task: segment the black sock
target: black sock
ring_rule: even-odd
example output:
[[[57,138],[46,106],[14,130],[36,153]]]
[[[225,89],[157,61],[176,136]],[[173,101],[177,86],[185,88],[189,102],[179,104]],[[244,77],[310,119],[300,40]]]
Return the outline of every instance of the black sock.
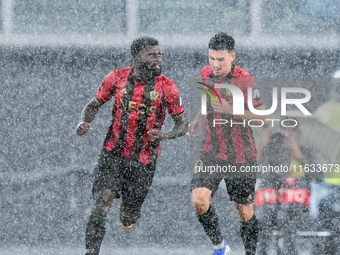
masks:
[[[244,244],[245,250],[245,254],[248,255],[255,255],[256,251],[257,242],[259,230],[258,222],[255,215],[247,222],[242,222],[240,232],[241,232],[241,236]]]
[[[207,234],[210,239],[215,246],[216,246],[222,243],[223,239],[221,233],[218,223],[218,218],[211,204],[208,210],[205,214],[201,215],[197,215],[199,221],[202,225],[206,234]]]
[[[86,248],[87,252],[86,255],[98,255],[99,253],[100,247],[106,231],[105,225],[106,217],[101,214],[95,209],[91,212],[91,213],[86,229]]]

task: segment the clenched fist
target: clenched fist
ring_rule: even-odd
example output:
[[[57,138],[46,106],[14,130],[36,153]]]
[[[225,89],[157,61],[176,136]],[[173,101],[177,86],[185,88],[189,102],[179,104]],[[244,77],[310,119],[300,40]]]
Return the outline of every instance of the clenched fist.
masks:
[[[78,124],[77,128],[76,132],[77,130],[77,134],[81,136],[87,133],[89,129],[93,129],[93,126],[89,123],[85,122],[81,122],[83,123]]]

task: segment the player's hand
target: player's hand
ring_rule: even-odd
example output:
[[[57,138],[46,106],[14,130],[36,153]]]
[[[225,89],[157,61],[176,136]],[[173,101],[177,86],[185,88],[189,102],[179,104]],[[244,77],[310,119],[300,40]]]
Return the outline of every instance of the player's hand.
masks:
[[[81,136],[87,133],[89,129],[93,129],[93,126],[89,123],[85,122],[81,122],[83,123],[78,124],[77,128],[76,132],[77,130],[77,134]]]
[[[216,106],[214,102],[213,105],[212,103],[214,111],[218,112],[222,114],[232,114],[232,107],[225,99],[221,98],[222,104],[222,106],[219,101],[220,100],[216,100],[217,105]]]
[[[188,136],[194,137],[198,137],[200,135],[198,134],[199,128],[199,124],[201,124],[197,121],[194,121],[188,125],[188,132],[185,134]]]
[[[159,130],[157,129],[151,129],[148,133],[150,137],[150,141],[153,142],[158,142],[165,139],[166,137],[166,135]]]

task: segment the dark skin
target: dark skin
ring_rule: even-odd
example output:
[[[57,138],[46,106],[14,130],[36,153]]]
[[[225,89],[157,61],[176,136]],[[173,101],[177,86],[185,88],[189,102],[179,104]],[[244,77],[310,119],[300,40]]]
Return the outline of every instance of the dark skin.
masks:
[[[161,74],[162,70],[161,64],[162,62],[160,50],[158,46],[149,46],[140,51],[134,60],[134,65],[133,74],[137,82],[146,83],[154,79]],[[163,140],[168,139],[173,139],[184,134],[185,134],[187,125],[188,125],[187,121],[184,117],[174,118],[173,117],[175,124],[171,131],[166,133],[162,132],[158,129],[151,129],[148,133],[150,136],[151,143],[158,143]],[[87,133],[89,129],[93,129],[92,122],[100,108],[104,103],[99,100],[95,97],[86,105],[82,113],[82,121],[77,128],[77,133],[81,136]],[[101,192],[96,199],[97,209],[102,215],[106,215],[113,201],[115,196],[114,192],[109,189],[106,189]]]
[[[145,83],[153,79],[161,74],[161,62],[162,64],[161,54],[160,50],[158,46],[149,46],[144,49],[135,57],[134,61],[134,65],[133,74],[137,81]],[[95,116],[100,108],[104,103],[99,101],[98,99],[94,98],[86,105],[83,111],[82,117],[83,121],[77,128],[77,133],[81,136],[87,133],[89,129],[93,129],[91,122],[94,120]],[[159,142],[165,139],[172,139],[178,136],[176,131],[180,131],[185,123],[185,121],[181,119],[179,120],[175,120],[175,125],[172,131],[164,133],[157,129],[153,129],[149,131],[150,138],[152,142]]]

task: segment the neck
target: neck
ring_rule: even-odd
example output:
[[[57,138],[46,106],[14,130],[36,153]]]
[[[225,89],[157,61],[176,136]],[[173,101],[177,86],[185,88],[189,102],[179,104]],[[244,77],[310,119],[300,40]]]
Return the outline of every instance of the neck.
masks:
[[[141,69],[135,66],[133,69],[133,75],[136,81],[142,83],[146,83],[154,80],[155,78],[150,71],[144,70],[146,69]]]

